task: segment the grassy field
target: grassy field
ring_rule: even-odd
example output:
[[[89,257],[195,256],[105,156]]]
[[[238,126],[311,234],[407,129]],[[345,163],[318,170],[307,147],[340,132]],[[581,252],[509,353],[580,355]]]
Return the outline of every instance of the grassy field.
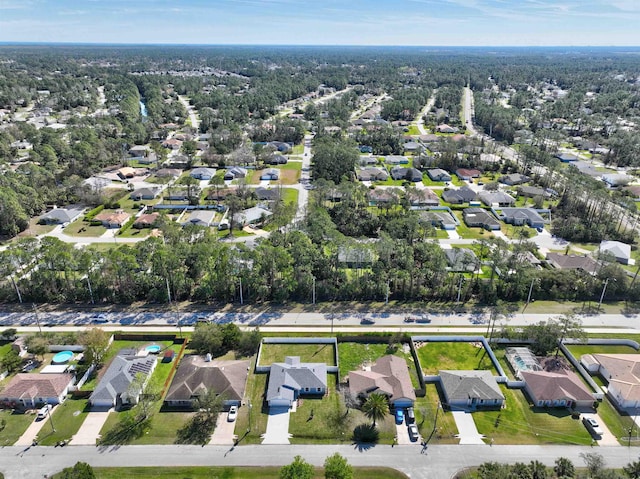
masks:
[[[362,364],[366,362],[374,362],[376,359],[385,355],[389,345],[383,343],[379,344],[371,343],[342,342],[338,344],[339,362],[339,370],[340,378],[346,377],[350,371],[358,370]]]
[[[455,436],[458,432],[453,415],[450,411],[446,411],[439,406],[440,402],[440,396],[435,384],[428,384],[426,387],[426,393],[425,397],[420,397],[416,399],[414,407],[416,418],[416,423],[423,438],[431,444],[458,444],[459,440]]]
[[[408,135],[416,135],[414,136],[420,135],[420,131],[417,126],[418,125],[410,125],[408,128],[408,132],[405,133]]]
[[[638,352],[631,347],[622,345],[616,346],[594,345],[567,345],[567,347],[572,354],[579,360],[582,355],[587,354],[634,354]]]
[[[12,414],[12,411],[7,409],[2,409],[0,412],[0,422],[5,420],[5,426],[0,431],[0,447],[12,445],[26,430],[31,423],[35,420],[35,415],[31,414]]]
[[[68,399],[63,403],[55,407],[51,418],[56,432],[52,432],[50,425],[45,425],[38,435],[38,441],[41,445],[48,446],[54,445],[59,441],[71,439],[74,434],[76,434],[88,414],[87,399]]]
[[[145,228],[139,229],[130,227],[123,233],[118,235],[119,238],[144,238],[148,236],[151,232],[153,228]]]
[[[416,350],[422,367],[425,374],[437,374],[439,370],[489,370],[494,373],[496,372],[484,348],[482,347],[477,347],[470,343],[463,342],[459,343],[455,342],[428,342]]]
[[[466,239],[473,239],[490,238],[494,235],[489,231],[485,230],[481,228],[471,228],[466,225],[463,220],[463,216],[461,211],[454,211],[454,215],[455,214],[460,224],[456,229],[461,238]]]
[[[299,356],[302,362],[323,362],[330,366],[335,366],[335,359],[334,348],[332,344],[270,344],[263,344],[260,361],[260,365],[269,365],[275,362],[283,362],[286,356]]]
[[[63,230],[66,235],[77,237],[98,237],[103,235],[107,230],[104,226],[90,226],[89,222],[85,222],[81,216],[79,219],[71,223]]]
[[[296,144],[298,145],[294,145],[290,153],[290,154],[295,155],[302,155],[304,152],[304,145],[302,144]]]
[[[280,479],[280,467],[204,467],[191,466],[187,467],[166,467],[94,468],[96,479],[120,479],[124,478],[151,479],[165,478],[170,479],[180,478],[203,479]],[[353,479],[407,479],[406,475],[394,469],[389,468],[365,467],[353,468]],[[322,468],[316,468],[314,479],[321,479],[325,477]],[[60,478],[62,474],[57,474],[53,478]]]
[[[340,394],[335,388],[335,375],[328,375],[328,394],[320,399],[303,398],[295,413],[291,413],[290,418],[289,433],[293,435],[290,441],[294,444],[321,444],[348,443],[352,442],[353,429],[360,424],[371,424],[371,420],[367,419],[359,410],[349,409],[348,414]],[[391,444],[396,434],[396,429],[393,416],[389,413],[383,420],[378,422],[377,426],[380,433],[379,444]]]
[[[613,435],[617,438],[621,444],[626,445],[629,443],[622,438],[627,438],[629,435],[629,431],[632,431],[632,436],[637,438],[639,431],[632,418],[628,415],[621,415],[612,404],[606,396],[599,404],[598,411],[599,416],[609,429]],[[640,444],[636,439],[631,444],[636,445]]]
[[[473,415],[478,431],[496,444],[572,444],[587,445],[591,444],[591,437],[579,419],[573,419],[569,411],[563,408],[532,408],[523,394],[520,390],[513,390],[500,386],[505,398],[505,409],[475,412]]]
[[[241,435],[242,443],[257,444],[261,443],[261,435],[266,432],[268,409],[264,400],[264,396],[266,389],[268,374],[256,374],[250,373],[248,377],[245,392],[245,397],[251,402],[251,408],[243,406],[239,408],[237,422],[235,431],[244,431],[251,430],[245,435]]]
[[[282,201],[285,203],[293,203],[297,205],[298,201],[299,192],[297,189],[293,188],[282,188]]]

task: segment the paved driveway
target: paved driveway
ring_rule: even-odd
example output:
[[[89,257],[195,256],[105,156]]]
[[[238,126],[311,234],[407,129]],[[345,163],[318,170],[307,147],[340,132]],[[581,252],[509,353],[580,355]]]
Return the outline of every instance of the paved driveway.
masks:
[[[92,409],[88,414],[78,431],[71,439],[69,443],[71,445],[95,445],[101,430],[108,417],[109,413],[113,411],[113,407],[109,409]]]
[[[263,436],[262,444],[290,444],[289,439],[291,436],[288,432],[290,415],[290,408],[286,407],[270,407],[266,431],[266,432]]]
[[[236,423],[235,421],[231,422],[227,421],[228,413],[226,412],[222,412],[218,415],[216,427],[209,443],[212,445],[233,445],[236,437],[234,434]]]
[[[477,430],[472,414],[462,411],[452,411],[453,416],[459,433],[457,436],[460,440],[460,444],[485,444],[482,438],[484,437]]]
[[[16,441],[15,446],[30,446],[41,430],[46,426],[51,430],[51,425],[50,421],[48,417],[44,419],[36,421],[36,416],[34,413],[33,418],[34,420],[20,438]]]
[[[397,445],[405,445],[420,444],[422,439],[420,436],[416,442],[411,441],[408,433],[408,429],[407,425],[403,422],[402,424],[396,424],[396,429]]]
[[[602,436],[597,442],[599,446],[619,446],[620,444],[615,436],[613,435],[604,422],[598,415],[597,413],[582,413],[580,418],[591,418],[595,419],[598,423],[603,432]]]

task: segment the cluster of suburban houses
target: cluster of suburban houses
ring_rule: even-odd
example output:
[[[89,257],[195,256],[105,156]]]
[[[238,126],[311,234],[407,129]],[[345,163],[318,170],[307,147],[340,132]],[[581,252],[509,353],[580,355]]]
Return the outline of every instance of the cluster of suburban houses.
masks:
[[[198,399],[211,391],[222,398],[224,408],[244,405],[250,360],[215,360],[209,354],[182,356],[164,399],[165,407],[190,410],[198,407]],[[598,395],[569,367],[563,366],[553,357],[538,358],[525,346],[507,347],[505,358],[533,406],[549,408],[591,408]],[[159,361],[170,362],[176,358],[172,349],[151,352],[148,348],[129,348],[118,351],[104,371],[89,398],[89,403],[96,408],[119,408],[135,404]],[[346,386],[351,397],[364,401],[372,394],[385,395],[392,409],[402,409],[413,406],[416,400],[416,390],[410,376],[410,367],[404,358],[396,355],[385,355],[348,373]],[[330,368],[326,363],[302,362],[299,356],[286,356],[283,362],[271,363],[264,399],[270,408],[290,408],[302,397],[323,397],[328,391],[327,373]],[[473,410],[504,407],[505,398],[499,384],[507,377],[496,377],[491,370],[440,370],[434,379],[440,384],[442,404],[451,409]],[[68,372],[58,372],[54,367],[49,373],[17,373],[0,392],[0,405],[7,408],[32,409],[44,404],[58,404],[63,402],[76,383],[74,375]],[[592,375],[599,375],[605,380],[609,397],[621,409],[640,407],[640,354],[584,354],[581,359],[581,366]]]

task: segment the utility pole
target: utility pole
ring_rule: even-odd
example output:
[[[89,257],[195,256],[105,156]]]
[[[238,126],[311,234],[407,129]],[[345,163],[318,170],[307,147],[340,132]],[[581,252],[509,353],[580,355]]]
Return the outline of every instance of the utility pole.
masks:
[[[167,291],[168,297],[169,306],[171,306],[172,303],[171,292],[168,277],[165,277]]]
[[[386,305],[388,304],[390,291],[389,280],[387,280],[386,285],[385,306]]]
[[[461,292],[462,285],[464,281],[464,275],[461,274],[458,288],[458,291],[456,303],[458,303],[460,302]]]
[[[239,288],[240,302],[242,306],[243,304],[243,292],[242,283],[242,279],[243,278],[239,277]]]
[[[88,272],[86,277],[89,291],[92,305],[93,304],[95,304],[93,293],[89,277],[89,276]]]
[[[32,307],[34,312],[37,325],[39,329],[39,332],[42,333],[41,325],[40,324],[38,312],[36,307],[35,303],[32,303]]]
[[[618,281],[614,278],[606,278],[605,282],[604,283],[603,288],[598,305],[598,309],[600,309],[602,303],[606,292],[606,289],[610,280],[613,280],[614,282]]]
[[[19,289],[13,275],[10,275],[10,278],[15,289],[20,303],[22,304],[23,300]]]
[[[312,304],[316,305],[316,279],[314,275],[312,278]]]

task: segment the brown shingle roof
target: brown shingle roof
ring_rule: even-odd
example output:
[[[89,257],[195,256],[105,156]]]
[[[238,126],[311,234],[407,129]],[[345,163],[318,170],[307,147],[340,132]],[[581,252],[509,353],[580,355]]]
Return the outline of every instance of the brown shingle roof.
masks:
[[[533,396],[534,401],[551,401],[568,399],[574,401],[589,401],[595,399],[574,372],[570,371],[561,370],[557,372],[539,371],[522,371],[521,374],[523,379],[527,384]]]
[[[212,361],[206,362],[202,356],[185,356],[181,361],[165,399],[167,401],[187,401],[202,393],[212,390],[224,396],[226,400],[241,400],[244,393],[250,362],[246,360]]]
[[[370,371],[353,371],[349,373],[349,387],[352,395],[357,396],[362,394],[367,395],[374,393],[381,393],[387,395],[391,402],[401,398],[416,399],[415,393],[405,360],[397,356],[387,355],[378,359],[376,363],[372,366]]]
[[[40,374],[20,373],[15,376],[7,385],[0,395],[11,399],[36,398],[50,398],[60,396],[71,382],[72,378],[71,374]]]

